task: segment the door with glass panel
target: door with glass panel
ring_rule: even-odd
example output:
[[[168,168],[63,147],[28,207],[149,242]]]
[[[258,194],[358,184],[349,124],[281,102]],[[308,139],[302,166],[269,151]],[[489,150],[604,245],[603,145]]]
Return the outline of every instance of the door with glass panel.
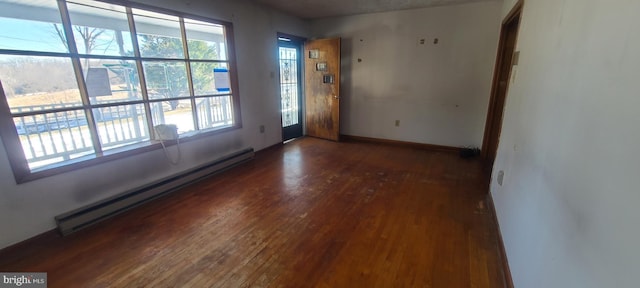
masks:
[[[278,46],[279,56],[281,108],[282,126],[283,141],[300,137],[303,135],[301,98],[302,92],[301,80],[303,82],[302,73],[301,50],[303,43],[301,39],[288,35],[278,34]]]

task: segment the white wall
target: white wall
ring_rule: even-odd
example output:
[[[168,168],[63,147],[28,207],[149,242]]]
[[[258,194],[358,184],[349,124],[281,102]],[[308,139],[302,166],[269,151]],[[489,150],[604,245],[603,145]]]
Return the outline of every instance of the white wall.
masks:
[[[640,201],[640,158],[638,151],[640,144],[640,62],[639,1],[615,0],[526,0],[519,39],[520,60],[507,99],[502,134],[493,176],[500,170],[506,171],[503,186],[491,183],[491,192],[494,198],[515,286],[520,288],[557,287],[638,287],[638,273],[640,269],[640,211],[637,206]],[[510,11],[512,1],[508,1],[503,11]]]
[[[481,146],[495,60],[500,25],[501,1],[490,1],[480,3],[322,19],[311,22],[313,35],[319,37],[342,37],[341,134],[451,146]],[[425,39],[425,45],[418,44],[419,39]],[[439,44],[433,45],[434,38],[439,38]],[[395,128],[395,120],[400,120],[400,126]]]
[[[518,1],[519,0],[503,0],[502,16],[503,20],[513,9]]]
[[[242,114],[243,129],[182,144],[183,158],[179,166],[171,166],[165,159],[162,150],[155,151],[23,184],[16,185],[3,145],[0,146],[0,249],[54,228],[54,216],[127,190],[213,160],[225,154],[247,147],[253,147],[258,150],[281,142],[278,82],[277,77],[271,79],[271,72],[278,76],[276,31],[307,36],[307,22],[243,1],[161,1],[145,0],[140,2],[155,6],[233,22],[235,35]],[[260,135],[258,127],[264,123],[267,132]]]

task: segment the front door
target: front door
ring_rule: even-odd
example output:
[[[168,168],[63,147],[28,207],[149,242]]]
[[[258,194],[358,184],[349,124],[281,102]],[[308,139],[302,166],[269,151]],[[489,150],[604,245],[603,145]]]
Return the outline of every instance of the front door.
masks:
[[[282,35],[278,35],[279,50],[280,82],[281,108],[281,114],[283,142],[295,138],[301,137],[303,134],[301,100],[302,61],[301,56],[302,41],[295,37]]]
[[[320,39],[306,42],[304,51],[305,65],[305,92],[306,114],[306,125],[307,135],[315,137],[337,141],[339,140],[340,132],[339,122],[340,110],[340,38],[334,38],[330,39]]]

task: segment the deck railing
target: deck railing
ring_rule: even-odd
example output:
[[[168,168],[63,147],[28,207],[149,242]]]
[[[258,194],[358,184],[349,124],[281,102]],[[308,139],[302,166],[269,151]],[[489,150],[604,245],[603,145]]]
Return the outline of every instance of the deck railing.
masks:
[[[233,115],[230,96],[219,96],[221,97],[208,98],[200,98],[196,99],[196,110],[198,117],[198,122],[201,129],[206,129],[230,125],[233,123],[232,115]]]
[[[46,113],[27,116],[14,117],[14,122],[21,141],[27,160],[33,168],[53,163],[62,162],[93,153],[94,148],[86,117],[82,109],[63,112]],[[144,105],[119,105],[95,108],[93,112],[101,143],[104,150],[141,142],[148,141],[150,137],[145,118]],[[207,129],[226,126],[233,124],[231,103],[229,95],[209,98],[197,98],[196,103],[197,119],[201,129]],[[81,106],[80,102],[63,104],[27,106],[13,108],[12,112],[16,114],[37,111]],[[151,113],[155,123],[165,123],[166,105],[152,105]]]
[[[85,114],[83,110],[74,110],[65,112],[46,113],[28,116],[14,117],[16,129],[20,137],[25,155],[29,163],[39,163],[35,166],[45,165],[51,162],[59,162],[68,160],[93,153],[94,147]],[[94,116],[96,120],[96,124],[103,148],[107,149],[148,140],[149,136],[144,119],[144,108],[140,105],[126,105],[94,108]],[[27,106],[12,109],[14,113],[20,113],[78,106],[77,103],[66,104]],[[162,114],[162,111],[154,111],[155,115]]]

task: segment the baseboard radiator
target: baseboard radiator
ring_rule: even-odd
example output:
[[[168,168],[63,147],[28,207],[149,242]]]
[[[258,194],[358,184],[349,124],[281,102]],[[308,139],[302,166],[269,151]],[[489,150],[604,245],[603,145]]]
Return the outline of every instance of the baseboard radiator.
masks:
[[[59,232],[63,235],[67,235],[114,216],[186,186],[204,178],[224,171],[253,159],[254,155],[254,148],[248,148],[222,157],[214,161],[157,181],[141,187],[131,190],[63,214],[56,216],[55,219]]]

